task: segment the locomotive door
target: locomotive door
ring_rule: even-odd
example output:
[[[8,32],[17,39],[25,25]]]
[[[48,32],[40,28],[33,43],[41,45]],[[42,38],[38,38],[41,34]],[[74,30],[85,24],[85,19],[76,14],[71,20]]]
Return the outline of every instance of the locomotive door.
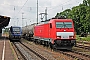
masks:
[[[51,39],[51,35],[52,31],[51,33],[52,28],[52,24],[50,22],[49,27],[49,39]]]

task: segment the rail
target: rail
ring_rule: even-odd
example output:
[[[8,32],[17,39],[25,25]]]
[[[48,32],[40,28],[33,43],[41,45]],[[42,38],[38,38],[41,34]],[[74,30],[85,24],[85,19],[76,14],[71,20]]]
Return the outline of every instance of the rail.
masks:
[[[38,53],[34,51],[21,42],[14,42],[14,44],[24,59],[25,60],[31,60],[31,57],[29,53],[23,49],[24,48],[19,45],[21,44],[22,45],[30,51],[32,52],[42,60],[47,60],[47,59]]]

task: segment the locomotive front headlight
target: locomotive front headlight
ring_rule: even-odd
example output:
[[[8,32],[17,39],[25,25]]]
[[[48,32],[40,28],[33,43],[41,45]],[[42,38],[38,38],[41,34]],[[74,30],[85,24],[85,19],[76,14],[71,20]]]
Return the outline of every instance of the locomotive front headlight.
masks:
[[[69,36],[69,38],[74,38],[74,36]]]
[[[57,38],[59,38],[58,36]]]
[[[57,38],[61,38],[61,36],[57,36]]]

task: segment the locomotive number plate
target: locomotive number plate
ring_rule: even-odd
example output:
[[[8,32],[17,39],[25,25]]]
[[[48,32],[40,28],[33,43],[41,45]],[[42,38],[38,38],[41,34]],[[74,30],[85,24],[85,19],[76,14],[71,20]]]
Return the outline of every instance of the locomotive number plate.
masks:
[[[63,36],[62,39],[68,39],[68,36]]]

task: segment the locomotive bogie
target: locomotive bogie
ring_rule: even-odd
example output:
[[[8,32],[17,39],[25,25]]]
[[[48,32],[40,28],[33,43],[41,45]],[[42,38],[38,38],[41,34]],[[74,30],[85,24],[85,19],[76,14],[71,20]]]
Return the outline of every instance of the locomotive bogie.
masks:
[[[20,40],[21,38],[21,36],[10,36],[9,38],[12,40]]]

